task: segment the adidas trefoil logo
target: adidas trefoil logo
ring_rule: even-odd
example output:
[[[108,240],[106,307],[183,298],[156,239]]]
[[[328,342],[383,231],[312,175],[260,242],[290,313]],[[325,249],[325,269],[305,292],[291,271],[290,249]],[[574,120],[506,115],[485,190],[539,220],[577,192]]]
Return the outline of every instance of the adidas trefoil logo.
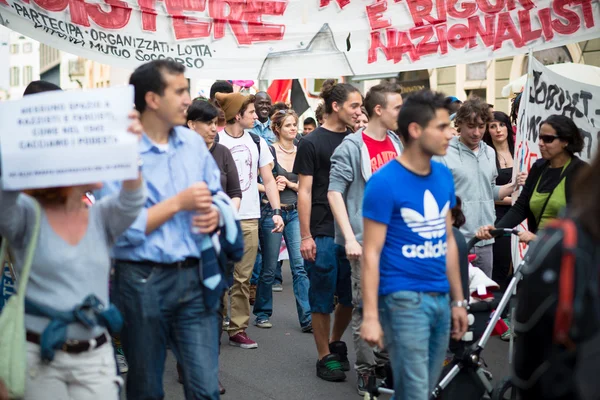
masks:
[[[450,203],[449,201],[440,209],[432,193],[427,189],[424,194],[423,205],[424,215],[410,208],[401,208],[401,213],[402,217],[412,231],[416,233],[420,236],[426,239],[433,239],[442,237],[446,232],[446,217],[449,210]]]

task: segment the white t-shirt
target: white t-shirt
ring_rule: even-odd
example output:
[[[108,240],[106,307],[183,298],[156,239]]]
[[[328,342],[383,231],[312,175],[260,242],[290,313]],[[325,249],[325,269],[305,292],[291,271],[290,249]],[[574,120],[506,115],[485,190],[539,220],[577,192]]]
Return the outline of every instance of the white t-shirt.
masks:
[[[259,160],[258,147],[248,132],[244,132],[243,136],[239,138],[233,138],[223,131],[219,131],[219,143],[229,149],[237,167],[242,195],[241,203],[239,213],[240,219],[244,220],[260,218],[260,199],[257,180],[258,174],[258,169],[268,165],[274,161],[273,157],[265,140],[260,137],[260,144],[261,148]]]

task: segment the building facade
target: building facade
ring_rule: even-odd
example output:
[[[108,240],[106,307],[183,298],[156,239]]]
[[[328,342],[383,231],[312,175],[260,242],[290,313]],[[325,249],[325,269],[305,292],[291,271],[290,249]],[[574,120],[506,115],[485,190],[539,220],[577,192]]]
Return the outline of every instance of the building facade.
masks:
[[[39,52],[40,46],[39,42],[13,31],[9,31],[8,36],[8,86],[6,89],[6,98],[11,99],[17,99],[21,98],[25,89],[30,82],[34,80],[38,80],[40,75],[39,60]]]

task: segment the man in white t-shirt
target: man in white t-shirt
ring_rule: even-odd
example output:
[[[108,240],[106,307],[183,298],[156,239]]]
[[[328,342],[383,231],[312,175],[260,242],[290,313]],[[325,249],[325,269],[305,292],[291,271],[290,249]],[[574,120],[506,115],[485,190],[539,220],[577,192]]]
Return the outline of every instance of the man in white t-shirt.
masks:
[[[248,326],[251,311],[249,302],[250,286],[250,280],[258,250],[258,223],[261,215],[260,206],[260,198],[257,179],[259,174],[262,179],[267,197],[274,210],[273,220],[275,227],[274,232],[282,232],[284,224],[281,215],[279,193],[272,172],[273,157],[265,140],[245,130],[252,128],[257,117],[254,104],[255,100],[254,96],[246,96],[240,93],[227,94],[219,93],[215,96],[225,114],[226,126],[218,135],[219,143],[228,148],[231,152],[238,171],[242,196],[239,212],[244,239],[244,252],[243,259],[234,266],[234,281],[231,291],[231,310],[230,323],[228,328],[229,338],[229,344],[246,349],[257,348],[258,344],[247,336],[245,331]]]

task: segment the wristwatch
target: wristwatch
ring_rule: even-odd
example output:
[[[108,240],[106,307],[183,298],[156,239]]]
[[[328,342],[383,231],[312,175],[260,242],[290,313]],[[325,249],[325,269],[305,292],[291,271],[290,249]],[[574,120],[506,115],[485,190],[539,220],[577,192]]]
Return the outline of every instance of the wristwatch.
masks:
[[[282,214],[282,210],[280,209],[273,209],[273,213],[274,217],[276,215],[281,216]]]
[[[452,301],[451,303],[451,307],[462,307],[466,309],[468,306],[468,301],[466,300],[460,300],[458,301]]]

